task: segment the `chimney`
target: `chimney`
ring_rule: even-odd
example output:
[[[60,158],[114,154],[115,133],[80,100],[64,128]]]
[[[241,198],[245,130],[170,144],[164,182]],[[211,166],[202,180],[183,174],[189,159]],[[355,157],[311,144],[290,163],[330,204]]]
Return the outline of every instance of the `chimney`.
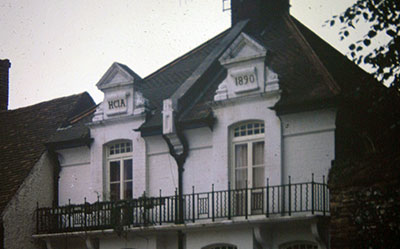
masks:
[[[11,65],[11,64],[8,59],[2,60],[0,58],[0,111],[3,110],[8,110],[8,103],[9,85],[9,69]]]
[[[243,20],[250,19],[249,27],[248,31],[253,32],[258,32],[262,30],[270,19],[275,19],[282,15],[289,13],[289,0],[231,0],[231,21],[233,26],[238,22]]]

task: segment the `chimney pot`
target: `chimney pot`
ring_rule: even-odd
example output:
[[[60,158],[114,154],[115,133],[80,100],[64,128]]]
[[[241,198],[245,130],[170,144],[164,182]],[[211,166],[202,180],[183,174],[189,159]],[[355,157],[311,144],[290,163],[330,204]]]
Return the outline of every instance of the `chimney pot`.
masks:
[[[272,18],[277,18],[282,15],[289,13],[289,0],[231,0],[231,9],[232,17],[231,15],[232,26],[233,26],[240,21],[250,19],[248,31],[253,32],[257,32],[264,28],[268,21]]]
[[[9,69],[11,65],[11,64],[8,59],[2,60],[0,58],[0,111],[3,110],[8,110],[9,87]]]

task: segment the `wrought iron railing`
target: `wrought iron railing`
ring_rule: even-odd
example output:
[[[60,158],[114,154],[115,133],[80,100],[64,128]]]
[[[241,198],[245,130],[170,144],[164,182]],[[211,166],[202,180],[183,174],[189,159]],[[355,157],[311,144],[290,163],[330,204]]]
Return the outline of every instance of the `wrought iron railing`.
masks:
[[[183,207],[183,221],[179,221],[179,198],[176,191],[174,196],[162,196],[161,191],[159,197],[143,197],[136,199],[123,200],[115,202],[102,202],[98,201],[92,204],[86,203],[78,205],[55,206],[48,208],[36,208],[37,234],[110,229],[120,229],[127,227],[161,225],[175,223],[194,223],[200,220],[208,220],[212,222],[239,217],[247,220],[251,216],[265,217],[276,216],[290,216],[295,214],[304,213],[326,215],[329,211],[329,193],[326,182],[318,183],[313,181],[304,183],[291,183],[289,178],[288,184],[271,186],[267,183],[266,187],[238,189],[229,189],[222,191],[214,191],[214,185],[210,192],[196,193],[194,187],[191,194],[182,195]]]

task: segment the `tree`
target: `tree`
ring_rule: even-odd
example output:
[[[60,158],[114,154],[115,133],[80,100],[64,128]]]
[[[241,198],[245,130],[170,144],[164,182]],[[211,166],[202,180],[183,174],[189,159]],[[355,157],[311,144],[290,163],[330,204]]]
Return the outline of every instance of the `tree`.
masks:
[[[339,15],[331,17],[333,19],[326,21],[332,26],[339,23],[343,26],[339,33],[341,40],[346,39],[359,23],[364,21],[369,25],[369,29],[360,40],[352,43],[349,47],[352,59],[358,64],[363,63],[372,65],[375,76],[378,80],[388,82],[393,87],[400,89],[400,69],[399,65],[400,61],[400,0],[357,0],[357,2],[351,6],[344,12]],[[373,44],[373,40],[379,38],[388,42],[373,48],[372,52],[365,54],[366,48]]]

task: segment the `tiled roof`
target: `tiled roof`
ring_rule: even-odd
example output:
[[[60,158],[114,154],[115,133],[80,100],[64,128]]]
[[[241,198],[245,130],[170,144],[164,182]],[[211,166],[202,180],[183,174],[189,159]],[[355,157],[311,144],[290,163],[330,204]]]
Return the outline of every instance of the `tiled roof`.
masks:
[[[266,47],[268,51],[266,61],[267,65],[273,69],[279,76],[279,82],[282,93],[282,97],[275,107],[278,112],[284,112],[290,110],[301,110],[305,108],[318,108],[333,105],[340,93],[354,87],[356,82],[365,79],[374,80],[371,76],[357,66],[290,15],[286,14],[279,17],[270,19],[260,33],[248,33],[252,38]],[[213,99],[218,86],[226,76],[226,69],[222,67],[218,61],[218,56],[212,57],[213,53],[220,52],[219,48],[225,48],[229,43],[223,44],[227,37],[235,30],[236,25],[168,64],[145,78],[136,85],[135,89],[143,93],[144,97],[149,100],[152,113],[141,127],[142,134],[153,134],[161,132],[163,100],[179,94],[183,85],[192,78],[198,79],[192,87],[200,86],[186,97],[190,102],[183,105],[183,109],[179,110],[178,117],[179,121],[185,124],[199,123],[201,125],[208,124],[213,115],[209,104]],[[210,57],[215,63],[208,63],[209,70],[203,72],[203,77],[198,77],[196,73]],[[79,135],[87,134],[86,129],[82,125]],[[246,32],[246,28],[242,29]]]
[[[145,127],[161,126],[161,115],[163,100],[168,98],[187,80],[203,61],[213,50],[226,35],[229,31],[229,29],[182,56],[148,76],[143,80],[138,88],[150,102],[151,106],[154,110],[154,115],[146,122]]]
[[[63,128],[57,130],[51,137],[46,144],[48,148],[53,149],[61,149],[68,148],[85,145],[89,146],[91,144],[92,140],[90,136],[90,130],[86,125],[92,121],[97,106],[92,106],[88,109],[84,110],[79,114],[68,119]]]
[[[359,83],[367,81],[371,82],[375,85],[381,86],[383,84],[378,84],[373,76],[365,71],[350,60],[345,56],[339,52],[329,44],[323,40],[316,34],[302,24],[294,18],[292,18],[293,22],[318,56],[319,60],[322,62],[334,79],[339,85],[342,91],[346,92],[352,90],[349,88],[357,87],[357,83]]]
[[[85,92],[80,94],[61,98],[14,110],[4,111],[0,111],[0,208],[0,213],[3,212],[4,208],[14,195],[35,164],[39,159],[45,150],[45,144],[58,128],[63,127],[69,122],[69,118],[74,117],[83,110],[95,105],[89,94]]]
[[[271,67],[279,76],[279,82],[282,93],[282,97],[275,107],[280,112],[288,111],[289,109],[298,110],[302,108],[316,108],[328,106],[336,103],[336,99],[343,92],[355,87],[358,82],[368,79],[374,81],[373,77],[364,71],[339,52],[324,41],[290,15],[284,15],[280,18],[271,19],[262,31],[257,34],[252,33],[251,36],[266,47],[268,51],[266,61],[267,65]],[[186,111],[186,115],[181,117],[181,121],[190,122],[211,116],[211,109],[208,104],[212,101],[219,84],[224,79],[214,80],[216,81],[207,91],[203,98],[198,101],[190,111]],[[222,66],[219,70],[223,71]]]

